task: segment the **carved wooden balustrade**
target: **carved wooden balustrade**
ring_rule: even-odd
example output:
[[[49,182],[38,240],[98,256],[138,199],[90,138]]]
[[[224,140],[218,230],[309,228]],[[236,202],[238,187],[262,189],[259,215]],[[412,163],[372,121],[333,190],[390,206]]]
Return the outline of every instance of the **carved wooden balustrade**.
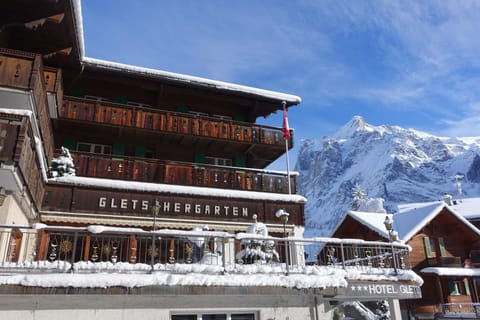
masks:
[[[17,89],[28,93],[31,91],[33,95],[33,102],[32,111],[39,122],[38,126],[42,136],[42,141],[47,159],[50,161],[53,156],[53,137],[47,98],[47,89],[45,81],[45,77],[55,75],[55,82],[59,79],[58,72],[51,68],[44,72],[41,55],[0,48],[0,86],[8,88]],[[58,83],[49,85],[50,89],[57,93],[57,96],[62,96],[61,87]],[[16,106],[7,106],[11,108]]]
[[[0,163],[18,168],[37,207],[41,206],[45,188],[45,181],[42,176],[42,170],[40,154],[38,152],[37,142],[35,138],[29,116],[4,113],[0,112]]]
[[[282,172],[233,167],[219,166],[203,164],[168,161],[156,160],[152,159],[81,152],[71,152],[75,165],[76,175],[80,176],[150,182],[191,186],[223,188],[227,189],[282,193],[288,194],[288,177],[286,173]],[[295,194],[297,190],[296,175],[290,174],[291,193]]]
[[[256,125],[249,123],[204,116],[196,114],[182,113],[128,105],[95,100],[65,96],[64,102],[59,113],[61,118],[86,121],[112,125],[123,126],[189,135],[249,143],[284,146],[285,143],[281,129],[272,127]],[[289,142],[290,147],[294,141],[291,136]]]

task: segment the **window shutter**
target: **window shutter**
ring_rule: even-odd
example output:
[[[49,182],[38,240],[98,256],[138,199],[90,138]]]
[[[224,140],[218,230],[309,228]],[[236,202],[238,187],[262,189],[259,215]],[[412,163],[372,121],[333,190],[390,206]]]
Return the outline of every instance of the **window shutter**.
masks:
[[[113,154],[116,155],[125,155],[125,145],[123,144],[114,144],[113,147]]]
[[[235,115],[234,115],[233,119],[236,121],[238,121],[245,122],[246,120],[246,119],[245,115],[239,114]]]
[[[73,138],[67,137],[63,139],[63,146],[71,151],[76,150],[77,141]]]
[[[201,153],[196,153],[194,156],[194,162],[197,163],[205,163],[205,154]]]
[[[183,113],[188,113],[190,110],[188,106],[177,106],[176,111],[176,112]]]
[[[431,258],[432,256],[432,251],[430,245],[430,240],[428,236],[424,236],[426,237],[423,237],[425,249],[426,256],[427,258]]]
[[[85,95],[82,89],[73,89],[68,92],[68,95],[75,97],[77,97],[81,98],[85,96]]]
[[[113,101],[116,103],[125,104],[129,103],[128,102],[128,99],[124,97],[114,97]]]
[[[235,166],[238,167],[246,167],[246,161],[245,157],[237,157],[233,160],[235,161]]]
[[[464,279],[463,282],[464,282],[465,290],[465,294],[470,296],[471,292],[470,294],[469,282],[468,279]]]
[[[138,157],[145,157],[146,153],[146,148],[143,146],[136,146],[135,149],[135,156]]]
[[[445,249],[444,240],[442,237],[439,237],[438,240],[440,251],[440,256],[442,257],[446,256],[446,253]]]

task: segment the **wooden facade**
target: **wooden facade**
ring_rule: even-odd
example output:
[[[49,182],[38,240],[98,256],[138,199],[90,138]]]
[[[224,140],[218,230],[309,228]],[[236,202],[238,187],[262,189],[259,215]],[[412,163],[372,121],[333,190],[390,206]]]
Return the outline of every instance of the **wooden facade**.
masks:
[[[221,222],[236,224],[235,231],[242,231],[254,219],[283,227],[275,212],[282,208],[290,212],[289,232],[304,224],[304,198],[295,194],[297,190],[296,175],[266,170],[267,166],[285,153],[285,147],[293,148],[293,132],[286,142],[280,127],[272,127],[256,124],[257,119],[282,110],[285,94],[274,93],[222,83],[218,87],[213,80],[187,81],[159,73],[155,74],[125,67],[113,67],[82,59],[81,47],[76,38],[77,27],[70,14],[56,15],[73,9],[66,3],[51,4],[41,0],[24,7],[27,2],[9,5],[18,12],[16,21],[4,29],[0,38],[0,93],[6,102],[0,106],[0,165],[13,167],[12,181],[19,181],[16,190],[6,190],[20,199],[26,194],[33,200],[37,221],[79,226],[94,224],[119,225],[115,218],[128,219],[148,228],[152,227],[151,203],[155,200],[162,203],[157,227],[162,228],[162,218],[195,221],[201,226],[206,220],[215,221],[215,230],[221,230]],[[77,177],[91,179],[82,185],[63,179],[46,179],[50,165],[63,146],[72,152]],[[26,32],[21,24],[44,14],[50,15],[42,27]],[[300,103],[299,97],[287,98],[287,108]],[[162,185],[162,188],[135,187],[132,183]],[[97,180],[112,181],[108,187],[96,184]],[[49,18],[62,16],[57,22]],[[13,18],[4,16],[5,22]]]
[[[33,111],[34,116],[38,119],[38,127],[42,136],[42,143],[47,160],[51,161],[53,157],[53,135],[47,98],[47,89],[45,83],[45,77],[49,77],[49,73],[44,73],[42,60],[40,55],[2,48],[0,48],[0,85],[7,88],[16,89],[32,93],[32,98],[34,106]],[[51,88],[55,91],[55,87]]]
[[[41,159],[38,153],[35,138],[29,116],[15,115],[0,112],[0,163],[7,166],[12,165],[18,166],[19,172],[27,188],[26,189],[34,203],[37,209],[41,208],[41,204],[43,200],[45,188],[45,182],[42,173]]]

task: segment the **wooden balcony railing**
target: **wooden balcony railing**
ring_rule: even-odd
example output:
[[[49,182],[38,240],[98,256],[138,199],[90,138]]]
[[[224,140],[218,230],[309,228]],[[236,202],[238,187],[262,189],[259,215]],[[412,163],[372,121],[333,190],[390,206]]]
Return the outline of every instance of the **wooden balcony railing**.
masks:
[[[94,122],[105,124],[131,127],[183,134],[250,143],[284,146],[285,144],[281,129],[267,126],[261,126],[243,122],[222,119],[194,114],[172,112],[168,111],[120,104],[88,99],[82,99],[71,97],[65,97],[63,105],[59,113],[61,118]],[[289,141],[290,147],[293,141],[290,137]]]
[[[77,152],[72,153],[75,165],[76,175],[80,176],[127,180],[193,186],[209,187],[240,190],[247,190],[264,192],[283,193],[288,194],[288,178],[286,173],[257,170],[245,168],[218,166],[203,164],[167,161],[132,157],[125,157],[101,154]],[[296,194],[297,188],[296,175],[290,175],[291,193]]]
[[[0,121],[0,163],[13,164],[19,168],[20,172],[37,207],[40,207],[44,195],[45,183],[42,174],[42,170],[39,157],[36,148],[36,143],[29,117],[25,116],[2,114],[0,119],[7,120],[7,124]]]
[[[432,258],[428,258],[428,265],[434,267],[456,267],[461,268],[462,266],[461,257],[436,257]]]
[[[32,112],[34,112],[39,122],[39,128],[42,135],[42,141],[47,158],[49,161],[52,159],[54,150],[53,145],[53,137],[47,99],[47,94],[42,59],[40,55],[13,50],[0,48],[0,86],[23,90],[31,90],[33,94],[34,106]]]

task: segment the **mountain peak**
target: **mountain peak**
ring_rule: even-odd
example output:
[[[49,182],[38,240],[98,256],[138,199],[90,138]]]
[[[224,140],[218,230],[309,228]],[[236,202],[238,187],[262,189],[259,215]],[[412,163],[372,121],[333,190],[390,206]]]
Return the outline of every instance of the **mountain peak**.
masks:
[[[375,129],[374,128],[364,121],[363,117],[356,115],[348,122],[343,126],[334,134],[334,138],[348,138],[353,136],[356,132],[361,131],[372,131]]]
[[[384,200],[384,208],[391,212],[395,211],[397,203],[412,203],[436,201],[445,192],[461,196],[453,177],[460,175],[465,177],[462,182],[462,194],[466,196],[478,196],[480,192],[480,174],[474,174],[480,172],[480,137],[448,139],[442,138],[416,130],[384,125],[374,126],[366,123],[362,117],[355,116],[338,130],[334,136],[309,141],[301,145],[296,166],[302,172],[298,187],[299,193],[309,199],[305,207],[306,219],[306,234],[314,236],[327,236],[353,204],[352,190],[357,184],[364,189],[369,198],[380,198]]]

